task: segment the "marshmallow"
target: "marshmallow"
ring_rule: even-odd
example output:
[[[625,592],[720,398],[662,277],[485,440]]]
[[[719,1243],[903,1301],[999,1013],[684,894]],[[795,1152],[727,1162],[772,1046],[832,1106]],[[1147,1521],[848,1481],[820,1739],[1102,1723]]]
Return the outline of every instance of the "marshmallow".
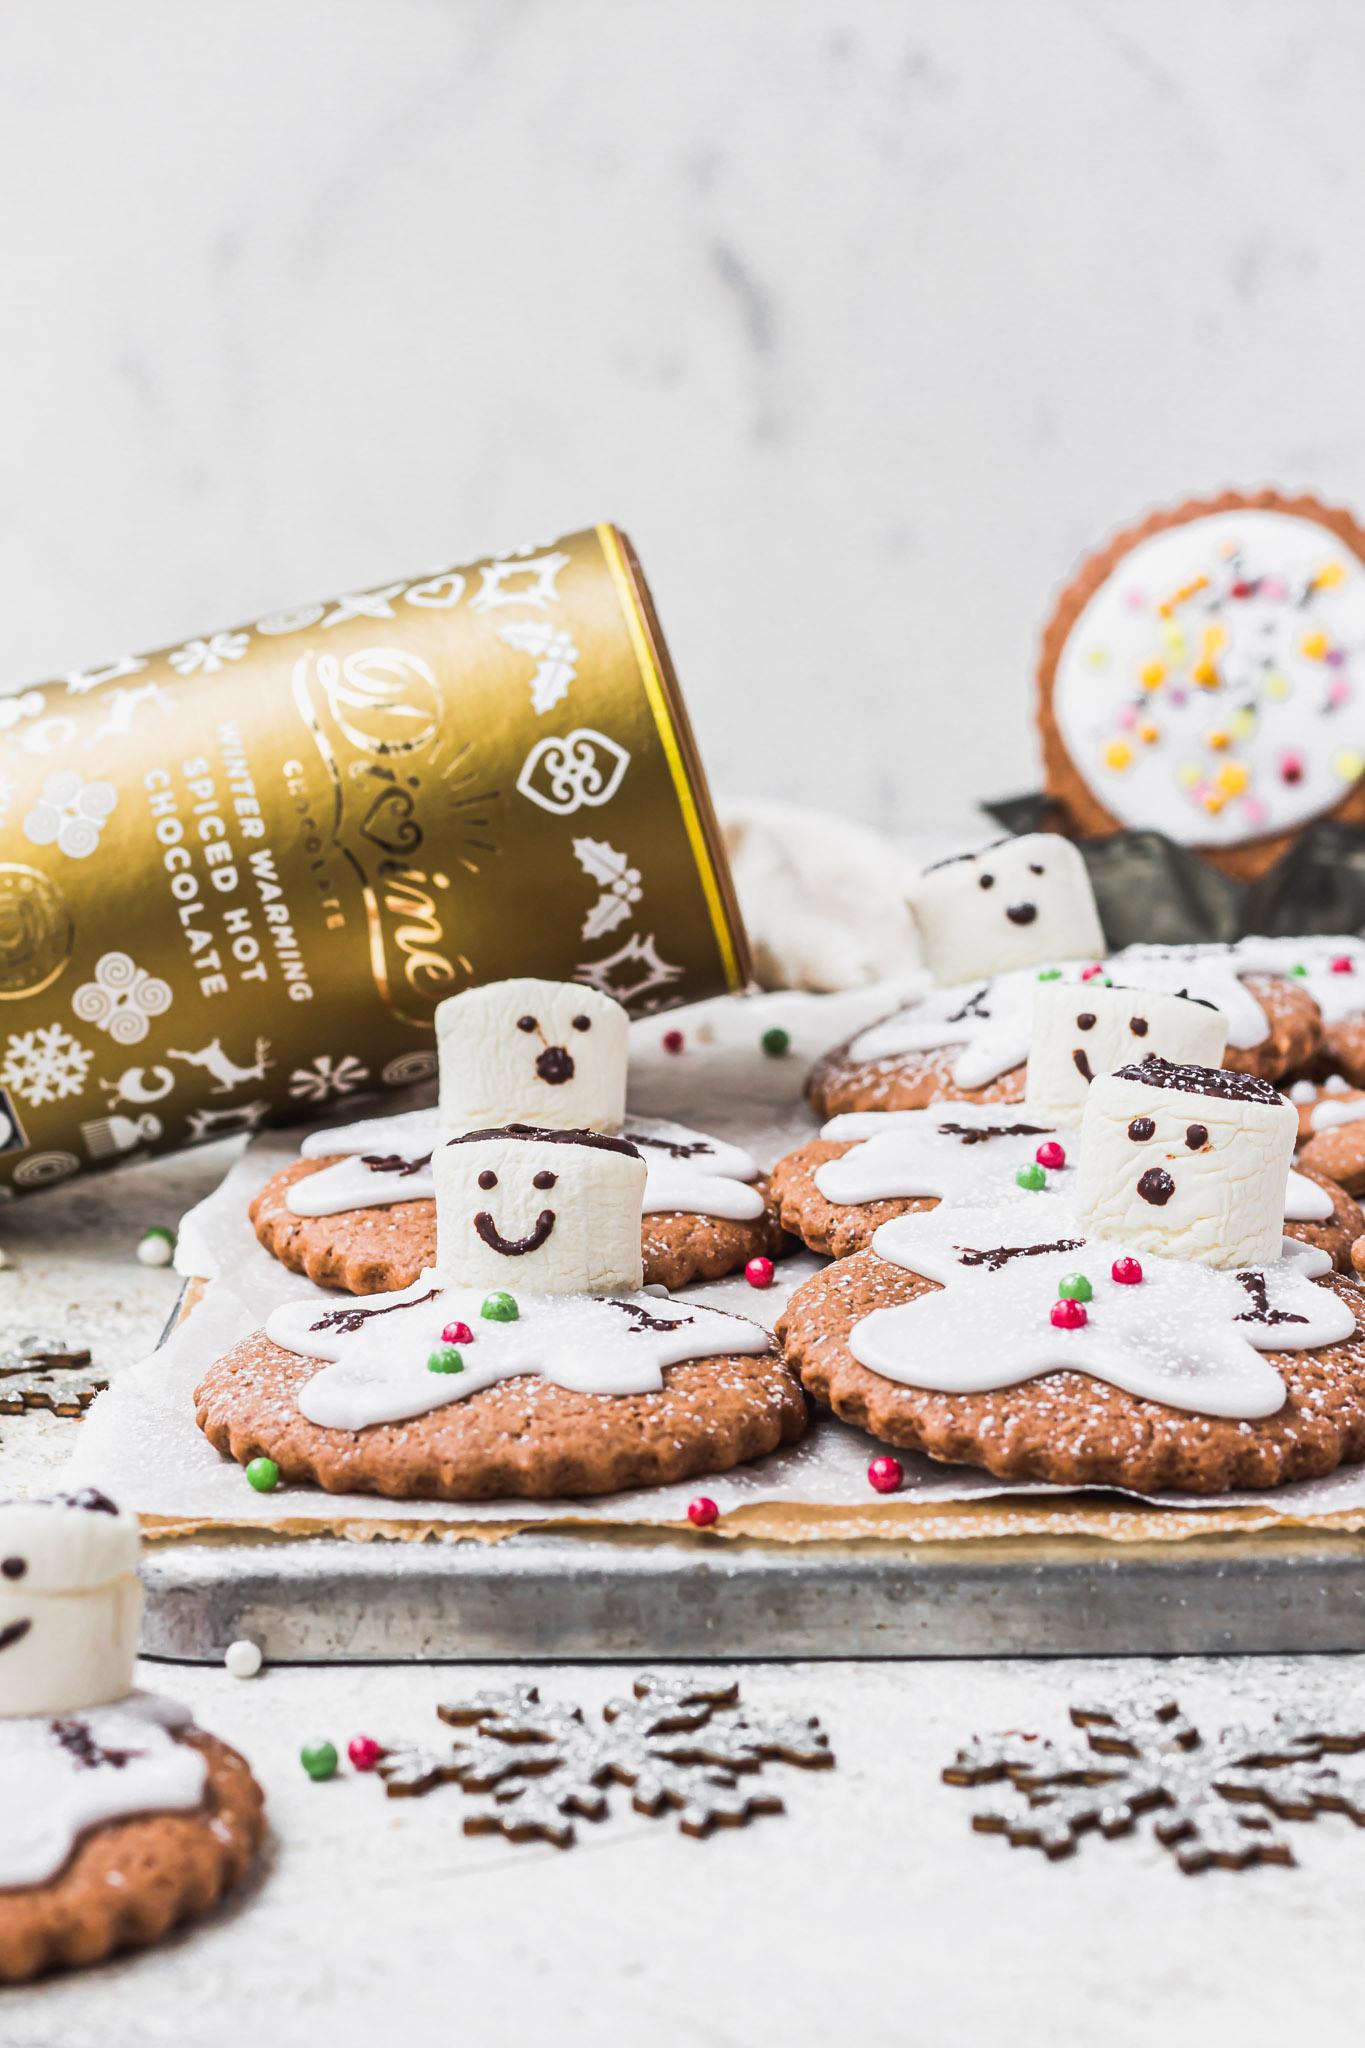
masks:
[[[1057,1124],[1079,1125],[1092,1079],[1152,1054],[1177,1063],[1213,1067],[1220,1063],[1229,1033],[1226,1018],[1213,1006],[1177,995],[1154,993],[1092,982],[1070,983],[1061,980],[1037,983],[1025,1091],[1027,1104]]]
[[[910,891],[910,904],[922,939],[926,963],[938,982],[949,985],[1061,959],[1101,956],[1104,940],[1085,864],[1075,845],[1055,834],[1032,834],[1001,840],[978,851],[936,863],[924,871]]]
[[[618,1130],[624,1118],[629,1024],[625,1010],[610,997],[577,984],[518,977],[469,990],[442,1002],[434,1012],[440,1073],[440,1118],[447,1131],[501,1126],[518,1117],[546,1129]]]
[[[1226,1268],[1263,1266],[1281,1258],[1287,1179],[1297,1131],[1297,1112],[1268,1082],[1229,1069],[1177,1065],[1155,1057],[1093,1081],[1082,1120],[1077,1209],[1087,1230],[1140,1251]]]
[[[122,1513],[93,1489],[69,1495],[0,1503],[0,1717],[64,1714],[122,1699],[131,1689],[142,1599],[137,1572],[139,1537],[136,1517]]]
[[[440,1145],[432,1160],[437,1206],[437,1273],[442,1285],[555,1294],[638,1289],[643,1281],[641,1234],[646,1167],[630,1141],[587,1131],[555,1131],[515,1124],[497,1130],[473,1132]]]

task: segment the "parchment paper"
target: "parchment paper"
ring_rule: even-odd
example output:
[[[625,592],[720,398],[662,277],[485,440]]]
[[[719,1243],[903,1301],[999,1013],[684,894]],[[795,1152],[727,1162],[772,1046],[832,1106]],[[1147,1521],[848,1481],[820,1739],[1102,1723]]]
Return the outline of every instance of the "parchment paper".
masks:
[[[98,1485],[142,1516],[150,1536],[240,1531],[378,1536],[502,1536],[515,1529],[551,1523],[606,1530],[686,1528],[686,1504],[703,1489],[722,1509],[717,1534],[791,1541],[898,1537],[926,1541],[1028,1534],[1101,1535],[1114,1540],[1147,1541],[1299,1523],[1365,1529],[1365,1467],[1265,1493],[1227,1494],[1208,1502],[1177,1494],[1148,1497],[1001,1482],[971,1468],[945,1467],[904,1452],[905,1486],[894,1498],[875,1497],[866,1482],[867,1461],[884,1447],[864,1433],[820,1414],[803,1443],[734,1473],[590,1501],[398,1502],[298,1488],[257,1495],[237,1465],[218,1456],[194,1425],[192,1393],[205,1367],[257,1326],[280,1300],[308,1297],[324,1305],[337,1298],[281,1266],[259,1245],[246,1215],[249,1198],[280,1165],[297,1155],[299,1131],[258,1137],[209,1199],[185,1216],[176,1264],[196,1281],[197,1304],[153,1357],[123,1371],[86,1417],[70,1467],[73,1483]],[[723,998],[633,1026],[631,1106],[642,1113],[672,1116],[747,1145],[765,1167],[817,1128],[800,1094],[805,1074],[818,1052],[895,1006],[904,983],[828,997],[784,994]],[[825,1262],[805,1252],[779,1264],[775,1286],[760,1293],[738,1277],[688,1291],[687,1296],[749,1315],[771,1327],[793,1289]],[[760,1034],[776,1022],[792,1033],[792,1052],[775,1060],[759,1051]],[[663,1051],[663,1032],[684,1030],[683,1054]],[[366,1111],[350,1099],[337,1107],[344,1121]]]

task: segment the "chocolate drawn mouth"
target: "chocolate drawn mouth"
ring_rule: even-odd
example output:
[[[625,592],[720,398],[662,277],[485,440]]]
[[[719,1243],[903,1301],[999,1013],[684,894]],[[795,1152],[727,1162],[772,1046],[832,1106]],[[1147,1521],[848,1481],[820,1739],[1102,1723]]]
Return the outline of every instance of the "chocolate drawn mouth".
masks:
[[[546,1209],[541,1212],[532,1233],[518,1239],[508,1239],[501,1234],[489,1212],[478,1212],[474,1219],[474,1226],[481,1239],[492,1249],[504,1256],[517,1257],[536,1251],[547,1241],[555,1226],[556,1212]]]
[[[563,1045],[554,1045],[546,1048],[538,1056],[535,1063],[535,1071],[540,1079],[550,1085],[559,1085],[567,1082],[573,1078],[575,1070],[573,1057]]]
[[[25,1619],[11,1623],[0,1630],[0,1651],[5,1650],[21,1640],[29,1631],[32,1625],[31,1620]]]
[[[1161,1207],[1167,1203],[1175,1192],[1175,1182],[1163,1168],[1154,1167],[1146,1170],[1138,1180],[1136,1190],[1140,1198],[1154,1206]]]
[[[1029,900],[1007,906],[1005,915],[1015,925],[1026,926],[1035,921],[1038,913],[1036,904]]]
[[[1081,1077],[1088,1083],[1094,1080],[1093,1072],[1086,1051],[1078,1048],[1073,1050],[1072,1056],[1074,1064]]]

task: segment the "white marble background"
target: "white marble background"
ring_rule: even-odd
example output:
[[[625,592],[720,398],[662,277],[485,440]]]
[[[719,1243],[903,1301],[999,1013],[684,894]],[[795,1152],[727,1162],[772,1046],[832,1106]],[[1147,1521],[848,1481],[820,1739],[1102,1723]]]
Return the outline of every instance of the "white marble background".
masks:
[[[626,524],[644,553],[717,786],[826,804],[886,826],[921,829],[1032,779],[1026,681],[1047,593],[1085,543],[1152,501],[1231,481],[1282,480],[1365,501],[1365,424],[1358,393],[1365,298],[1365,14],[1349,0],[903,0],[693,0],[664,9],[610,0],[10,0],[0,13],[0,447],[0,681],[17,682],[421,565],[609,515]]]

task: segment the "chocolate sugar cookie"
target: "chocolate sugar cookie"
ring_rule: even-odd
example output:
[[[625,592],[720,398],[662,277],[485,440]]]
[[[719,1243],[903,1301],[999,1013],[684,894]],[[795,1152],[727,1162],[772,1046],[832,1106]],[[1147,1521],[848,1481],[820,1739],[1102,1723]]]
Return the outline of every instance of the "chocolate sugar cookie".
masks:
[[[1043,635],[1038,677],[1038,717],[1048,792],[1080,835],[1105,835],[1124,827],[1158,830],[1236,876],[1262,874],[1313,820],[1328,817],[1365,825],[1365,702],[1349,671],[1365,631],[1365,534],[1352,516],[1310,496],[1230,492],[1153,513],[1088,557],[1063,592]]]

